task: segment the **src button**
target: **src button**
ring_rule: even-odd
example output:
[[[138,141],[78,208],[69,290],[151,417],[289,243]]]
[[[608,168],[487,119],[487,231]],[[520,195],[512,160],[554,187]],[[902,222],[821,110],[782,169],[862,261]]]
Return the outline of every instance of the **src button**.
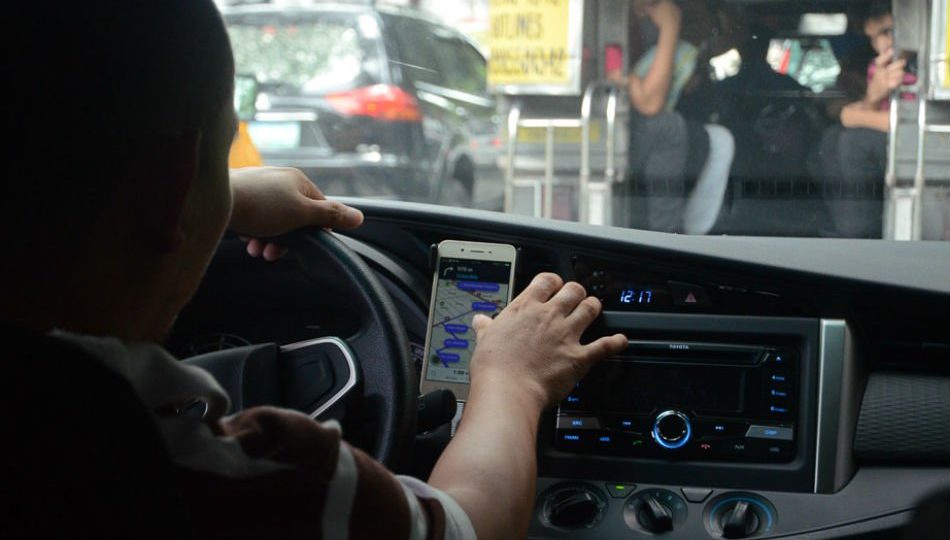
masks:
[[[684,413],[674,410],[668,410],[659,414],[656,418],[653,425],[652,435],[656,442],[662,447],[668,449],[677,449],[682,447],[688,443],[692,435],[692,430],[690,422],[688,418]]]

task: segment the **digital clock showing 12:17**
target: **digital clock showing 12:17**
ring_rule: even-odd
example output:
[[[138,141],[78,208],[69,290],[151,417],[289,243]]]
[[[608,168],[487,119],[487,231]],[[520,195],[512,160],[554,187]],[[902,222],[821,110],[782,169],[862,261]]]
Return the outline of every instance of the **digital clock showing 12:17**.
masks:
[[[620,304],[651,304],[653,300],[653,292],[651,289],[641,288],[629,288],[620,291],[619,300]]]

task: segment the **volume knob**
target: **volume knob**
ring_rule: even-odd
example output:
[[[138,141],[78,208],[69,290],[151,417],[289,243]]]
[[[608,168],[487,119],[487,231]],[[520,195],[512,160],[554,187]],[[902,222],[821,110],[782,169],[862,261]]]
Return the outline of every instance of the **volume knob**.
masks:
[[[668,410],[658,414],[653,424],[652,435],[655,441],[662,447],[668,449],[677,449],[682,447],[687,444],[691,437],[692,433],[690,421],[685,413],[675,410]]]

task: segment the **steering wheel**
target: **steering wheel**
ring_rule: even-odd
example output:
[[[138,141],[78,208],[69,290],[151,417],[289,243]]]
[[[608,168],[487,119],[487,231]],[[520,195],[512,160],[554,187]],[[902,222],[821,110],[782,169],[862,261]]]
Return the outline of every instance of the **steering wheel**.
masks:
[[[319,420],[358,420],[367,436],[363,449],[391,468],[404,464],[415,436],[416,410],[416,377],[403,324],[389,295],[366,263],[331,232],[309,227],[276,240],[289,248],[306,275],[344,295],[359,316],[359,330],[350,337],[327,337],[281,346],[270,343],[214,352],[184,360],[210,372],[228,393],[232,401],[231,413],[257,405],[273,405],[300,410]]]

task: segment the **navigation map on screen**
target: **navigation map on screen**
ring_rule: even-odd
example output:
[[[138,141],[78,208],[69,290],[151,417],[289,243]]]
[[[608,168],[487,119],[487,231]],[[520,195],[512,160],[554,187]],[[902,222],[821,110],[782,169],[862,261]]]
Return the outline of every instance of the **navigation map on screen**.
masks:
[[[504,308],[508,300],[511,262],[440,258],[436,295],[430,323],[432,327],[427,359],[429,363],[426,380],[465,384],[469,383],[469,365],[475,345],[475,336],[471,326],[472,320],[477,313],[492,316]]]

